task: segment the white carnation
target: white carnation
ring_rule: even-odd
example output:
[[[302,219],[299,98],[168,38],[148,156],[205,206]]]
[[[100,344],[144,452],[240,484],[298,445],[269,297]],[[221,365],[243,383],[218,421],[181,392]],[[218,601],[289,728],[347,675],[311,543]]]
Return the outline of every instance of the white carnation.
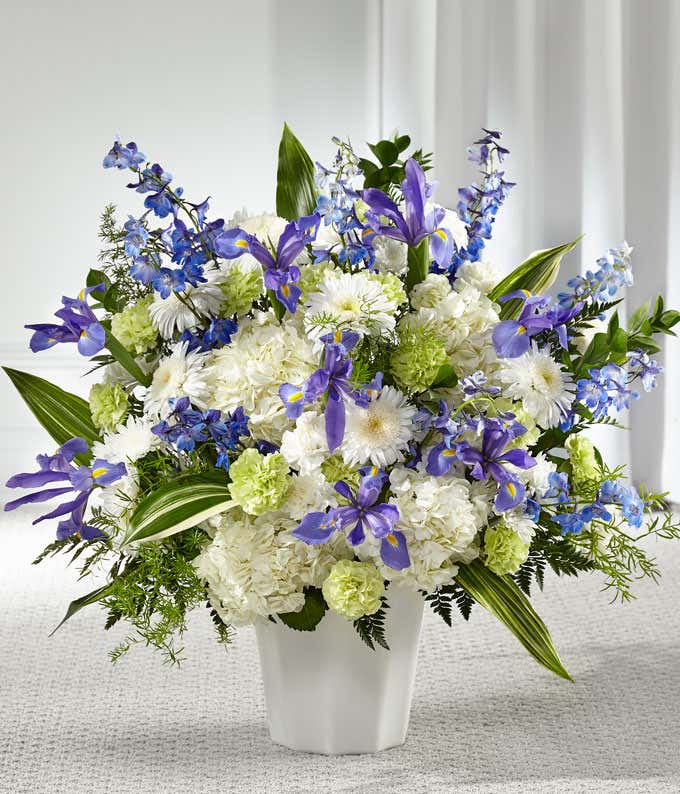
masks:
[[[288,382],[300,384],[309,377],[318,365],[318,359],[306,337],[289,321],[279,324],[270,314],[259,314],[252,320],[243,320],[230,345],[214,352],[209,374],[214,392],[211,406],[229,413],[241,405],[250,418],[249,427],[254,438],[279,443],[285,430],[292,428],[292,420],[288,420],[278,391],[281,384]]]
[[[425,280],[414,286],[410,295],[411,307],[416,310],[422,308],[432,308],[445,299],[451,291],[451,286],[447,277],[443,274],[429,273]]]
[[[454,282],[454,289],[460,291],[467,286],[471,286],[478,290],[481,294],[486,295],[501,279],[501,274],[499,270],[493,263],[486,261],[479,261],[475,262],[464,262],[459,268],[456,273],[456,278]]]
[[[302,474],[308,474],[319,469],[322,463],[329,454],[325,428],[324,416],[314,411],[306,411],[297,419],[294,429],[285,431],[283,435],[280,450],[291,467],[297,470]]]
[[[377,269],[381,272],[387,272],[402,275],[406,272],[407,266],[407,258],[408,248],[406,244],[388,237],[379,236],[374,239],[373,244],[375,255],[375,262]]]

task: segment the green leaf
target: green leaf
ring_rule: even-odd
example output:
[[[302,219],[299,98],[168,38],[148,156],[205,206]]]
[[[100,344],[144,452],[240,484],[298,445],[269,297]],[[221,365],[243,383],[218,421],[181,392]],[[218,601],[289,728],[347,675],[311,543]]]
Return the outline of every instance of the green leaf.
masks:
[[[92,421],[89,405],[85,400],[39,377],[7,367],[2,367],[38,421],[60,446],[73,437],[80,437],[86,440],[89,444],[101,440],[98,432]],[[90,461],[91,455],[77,455],[77,461],[85,465]]]
[[[399,153],[403,152],[407,149],[411,142],[411,138],[407,135],[404,135],[395,137],[394,143]]]
[[[60,627],[75,614],[85,607],[99,601],[106,596],[111,589],[112,585],[107,584],[71,602],[64,617],[61,621],[50,634],[49,637],[53,636]]]
[[[432,389],[441,388],[449,388],[454,386],[457,384],[458,380],[457,376],[453,368],[449,363],[444,363],[438,370],[431,387]]]
[[[125,544],[135,541],[148,541],[161,539],[194,527],[204,521],[235,506],[230,494],[225,473],[210,473],[183,475],[147,494],[137,506],[130,520],[130,527],[125,538]]]
[[[103,303],[108,310],[108,307],[105,302],[106,294],[111,285],[109,277],[102,271],[94,269],[91,269],[88,274],[86,280],[86,286],[90,287],[104,283],[104,290],[94,290],[91,294],[93,298]]]
[[[537,294],[542,293],[552,285],[557,277],[562,258],[575,247],[583,235],[581,235],[573,241],[553,248],[537,251],[532,254],[489,292],[489,298],[496,301],[503,296],[515,290],[526,290]],[[503,304],[500,313],[501,319],[511,319],[517,315],[521,307],[521,300],[511,300]]]
[[[119,341],[106,329],[106,346],[113,357],[125,370],[143,386],[147,387],[151,384],[152,378],[141,369],[135,359]]]
[[[327,606],[320,589],[314,588],[305,588],[305,601],[302,609],[298,612],[281,613],[277,616],[287,627],[299,631],[313,631],[324,616],[327,610]]]
[[[285,123],[279,147],[276,198],[276,210],[278,215],[288,220],[295,220],[313,213],[316,206],[317,192],[314,180],[314,164],[302,145]]]
[[[472,598],[507,626],[538,663],[557,675],[568,680],[572,680],[561,661],[546,627],[537,614],[526,597],[510,576],[500,577],[485,567],[479,559],[468,565],[461,565],[456,579]]]
[[[399,156],[399,150],[393,142],[386,140],[382,140],[375,144],[368,144],[369,147],[376,156],[382,165],[387,166],[391,165],[396,162]]]

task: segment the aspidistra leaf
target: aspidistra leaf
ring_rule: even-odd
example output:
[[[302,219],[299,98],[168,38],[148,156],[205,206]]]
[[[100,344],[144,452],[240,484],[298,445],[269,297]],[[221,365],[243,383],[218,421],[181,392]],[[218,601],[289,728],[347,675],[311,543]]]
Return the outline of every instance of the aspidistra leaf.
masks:
[[[533,253],[489,292],[491,300],[497,301],[502,297],[516,290],[525,290],[537,294],[542,293],[550,287],[557,278],[562,258],[576,246],[583,235],[570,242],[550,249],[539,250]],[[517,315],[521,307],[521,300],[510,300],[502,305],[500,313],[501,319],[511,319]]]
[[[216,472],[215,474],[193,474],[181,476],[146,495],[135,509],[130,520],[130,527],[125,538],[125,544],[137,541],[148,541],[161,539],[194,527],[204,521],[235,506],[231,498],[225,474]]]
[[[49,635],[51,636],[67,621],[74,615],[86,606],[98,602],[108,594],[112,586],[111,584],[106,584],[83,596],[71,602],[64,617],[61,621]]]
[[[98,432],[92,421],[89,405],[84,399],[62,389],[46,380],[31,374],[6,367],[2,367],[38,421],[60,446],[73,437],[80,437],[86,440],[89,444],[101,440]],[[85,465],[90,459],[90,455],[79,455],[76,459]]]
[[[302,145],[285,123],[279,147],[276,196],[276,209],[277,215],[288,220],[295,220],[313,213],[316,206],[317,191],[314,179],[314,164]]]
[[[525,596],[511,577],[496,575],[478,559],[467,565],[461,565],[455,579],[477,602],[503,623],[510,630],[537,662],[560,677],[572,681],[571,677],[563,666],[548,630]]]

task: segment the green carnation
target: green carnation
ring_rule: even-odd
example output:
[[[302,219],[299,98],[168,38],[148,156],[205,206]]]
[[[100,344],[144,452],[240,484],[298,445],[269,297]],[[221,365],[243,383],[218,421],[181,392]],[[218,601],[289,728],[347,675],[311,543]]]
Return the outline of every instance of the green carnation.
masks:
[[[515,573],[528,558],[529,544],[523,542],[514,530],[501,522],[494,527],[487,528],[484,536],[485,566],[500,576]]]
[[[303,303],[307,300],[310,295],[318,290],[319,286],[326,276],[335,270],[333,264],[329,262],[322,262],[315,264],[303,265],[300,269],[300,279],[297,285],[301,291],[301,299]]]
[[[253,302],[261,298],[263,291],[263,282],[260,268],[248,268],[237,262],[232,262],[226,279],[220,286],[225,299],[222,308],[222,314],[229,316],[235,314],[239,316],[245,315],[252,307]]]
[[[157,339],[157,332],[152,323],[149,308],[153,298],[149,297],[141,300],[111,317],[111,332],[127,350],[135,355],[141,355],[154,346]]]
[[[230,467],[231,482],[229,488],[232,497],[242,508],[245,512],[254,515],[259,515],[277,509],[284,500],[292,482],[289,472],[289,466],[282,454],[278,453],[263,455],[253,448],[248,448]]]
[[[321,464],[321,472],[328,483],[334,485],[340,480],[345,481],[356,490],[360,484],[361,476],[355,468],[344,463],[342,456],[337,453],[324,460]]]
[[[399,332],[399,342],[390,358],[390,368],[395,381],[400,388],[407,392],[421,392],[429,388],[435,380],[440,367],[448,362],[444,341],[429,330],[424,328],[401,328]]]
[[[324,597],[330,609],[339,614],[351,620],[356,620],[362,616],[375,613],[381,607],[381,598],[385,592],[383,577],[373,563],[347,560],[340,560],[334,564],[322,587]]]
[[[600,475],[600,470],[595,455],[595,449],[591,441],[586,437],[582,435],[572,435],[565,441],[565,448],[569,455],[572,471],[572,479],[576,485],[599,479]]]
[[[89,395],[89,406],[93,422],[97,428],[109,431],[113,430],[127,416],[129,409],[129,401],[127,393],[119,383],[113,384],[102,383],[92,385]]]
[[[398,306],[403,305],[407,300],[407,296],[402,282],[396,274],[387,272],[389,273],[375,273],[369,274],[369,277],[380,285],[387,298]]]

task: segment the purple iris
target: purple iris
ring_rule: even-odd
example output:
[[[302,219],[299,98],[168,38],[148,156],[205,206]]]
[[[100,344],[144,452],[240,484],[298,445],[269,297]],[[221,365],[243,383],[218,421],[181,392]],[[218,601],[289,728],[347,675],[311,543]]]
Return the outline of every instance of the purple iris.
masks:
[[[368,389],[358,390],[351,385],[349,381],[353,367],[352,362],[347,353],[359,342],[359,335],[353,332],[338,332],[320,337],[326,346],[323,367],[315,371],[301,387],[288,383],[280,385],[279,394],[284,404],[287,418],[298,419],[306,405],[315,401],[323,395],[327,393],[327,401],[325,411],[325,427],[329,451],[334,451],[340,444],[344,436],[345,424],[345,398],[351,398],[358,406],[365,407],[369,404],[369,393],[375,384],[371,384]]]
[[[314,214],[288,223],[279,239],[274,256],[267,247],[254,236],[238,228],[231,229],[221,232],[215,239],[215,250],[218,255],[230,259],[238,258],[245,253],[250,253],[265,269],[264,279],[267,289],[272,290],[280,302],[293,314],[296,310],[296,305],[302,290],[297,286],[300,276],[300,269],[293,263],[308,243],[314,240],[320,224],[320,215]]]
[[[438,226],[445,217],[445,209],[436,208],[426,214],[425,207],[433,187],[427,183],[423,169],[413,158],[409,158],[405,165],[405,178],[401,187],[405,203],[405,215],[401,212],[396,204],[383,192],[375,187],[363,191],[362,198],[370,206],[366,216],[376,234],[398,240],[414,248],[418,246],[424,239],[429,238],[432,257],[435,262],[442,267],[449,266],[453,250],[453,239],[449,230]],[[385,216],[391,223],[386,224],[382,221]]]
[[[77,299],[62,297],[63,307],[54,314],[63,321],[63,325],[51,324],[33,324],[24,326],[34,332],[30,342],[30,347],[33,352],[37,352],[50,348],[59,343],[77,343],[78,349],[81,355],[89,356],[97,355],[106,345],[106,335],[105,330],[88,304],[86,298],[91,292],[103,290],[105,285],[101,284],[83,289]]]
[[[110,485],[127,473],[124,463],[113,464],[101,459],[96,459],[91,466],[73,464],[76,455],[88,452],[88,445],[84,439],[76,437],[67,442],[52,456],[42,455],[38,456],[39,472],[15,474],[6,484],[8,488],[36,488],[52,483],[64,483],[58,487],[33,492],[5,504],[4,511],[10,511],[26,504],[43,502],[73,492],[77,494],[74,499],[63,503],[53,510],[37,518],[33,523],[70,514],[69,518],[60,521],[57,530],[57,538],[63,539],[77,533],[85,540],[104,536],[99,529],[84,523],[84,514],[88,499],[95,487]]]
[[[524,449],[505,449],[513,439],[526,432],[526,428],[517,422],[507,425],[497,420],[491,420],[486,423],[482,438],[482,449],[480,450],[463,441],[456,445],[455,454],[459,460],[472,467],[470,474],[476,480],[487,480],[491,478],[497,482],[499,487],[494,504],[496,510],[503,511],[516,507],[524,500],[525,487],[503,464],[508,463],[522,469],[527,469],[536,465],[536,461]]]
[[[378,502],[383,487],[387,480],[386,472],[371,470],[363,478],[355,495],[347,483],[343,481],[337,482],[334,489],[351,504],[332,509],[328,513],[314,512],[307,515],[291,534],[309,544],[316,545],[327,542],[337,529],[344,531],[351,527],[346,539],[355,547],[364,542],[367,531],[381,541],[380,554],[385,565],[398,570],[408,567],[410,563],[406,540],[403,533],[394,529],[400,517],[396,506]]]

